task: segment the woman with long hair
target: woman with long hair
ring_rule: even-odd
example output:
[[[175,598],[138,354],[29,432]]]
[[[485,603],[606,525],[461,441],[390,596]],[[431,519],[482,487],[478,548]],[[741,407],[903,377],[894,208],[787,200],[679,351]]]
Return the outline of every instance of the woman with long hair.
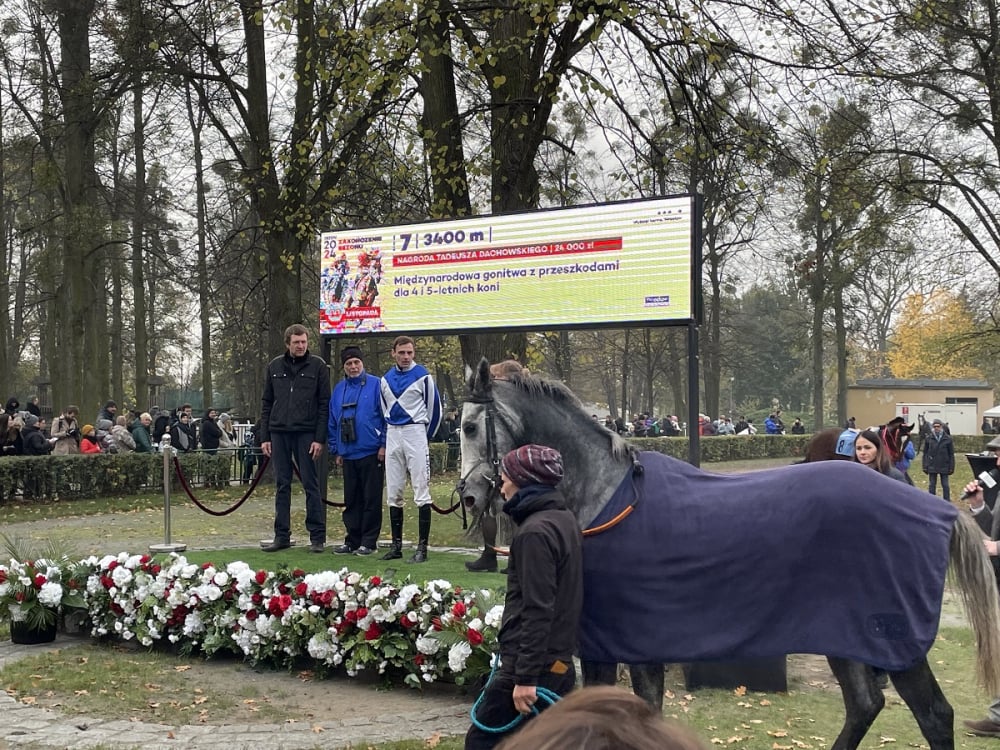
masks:
[[[896,480],[906,482],[905,476],[893,465],[890,454],[877,431],[869,429],[860,432],[855,439],[854,461],[860,463]]]

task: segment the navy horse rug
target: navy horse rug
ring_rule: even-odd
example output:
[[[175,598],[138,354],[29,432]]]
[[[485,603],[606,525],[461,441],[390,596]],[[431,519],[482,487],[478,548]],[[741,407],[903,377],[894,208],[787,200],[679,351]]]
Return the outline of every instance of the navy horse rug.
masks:
[[[770,657],[793,653],[812,653],[848,658],[893,671],[908,669],[927,655],[937,631],[956,508],[939,498],[854,463],[838,461],[810,463],[743,475],[715,475],[659,453],[643,452],[638,455],[645,472],[634,480],[628,475],[590,527],[612,520],[638,496],[634,512],[609,529],[584,539],[585,598],[580,649],[583,660],[629,663],[682,662]]]

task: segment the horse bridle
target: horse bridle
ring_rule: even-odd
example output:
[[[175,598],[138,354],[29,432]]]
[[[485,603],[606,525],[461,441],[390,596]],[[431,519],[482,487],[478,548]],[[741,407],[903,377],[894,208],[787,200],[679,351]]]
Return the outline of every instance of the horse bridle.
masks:
[[[460,478],[458,486],[463,486],[466,479],[484,463],[488,463],[493,474],[482,474],[494,493],[499,496],[502,481],[500,475],[501,460],[496,440],[496,421],[502,417],[496,407],[494,397],[472,395],[465,401],[485,406],[486,459],[479,462]],[[612,519],[595,527],[585,528],[582,532],[584,537],[596,535],[615,527],[631,514],[639,504],[640,494],[635,481],[643,475],[644,469],[636,454],[632,454],[632,469],[629,475],[633,490],[633,500]],[[492,498],[492,493],[487,499],[487,508]]]
[[[495,401],[492,396],[480,396],[472,395],[465,400],[471,403],[482,404],[485,408],[486,458],[481,460],[460,478],[460,485],[464,485],[465,479],[473,474],[484,462],[489,466],[490,473],[483,472],[483,477],[492,489],[491,496],[487,497],[487,501],[491,500],[493,494],[499,495],[502,481],[500,475],[501,460],[496,435],[496,423],[498,419],[502,420],[496,407]]]

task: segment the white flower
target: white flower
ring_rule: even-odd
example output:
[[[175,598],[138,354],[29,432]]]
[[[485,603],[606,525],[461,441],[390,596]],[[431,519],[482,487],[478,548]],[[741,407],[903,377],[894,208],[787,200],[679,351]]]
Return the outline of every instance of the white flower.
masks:
[[[455,673],[461,673],[465,668],[466,662],[472,651],[471,647],[466,641],[461,641],[451,646],[448,653],[448,660],[449,668]]]
[[[132,580],[133,576],[132,572],[124,566],[119,566],[114,569],[111,574],[111,578],[117,588],[120,589],[124,588]]]
[[[501,625],[502,621],[504,606],[499,604],[494,606],[485,614],[484,619],[487,626],[490,627],[497,628]]]
[[[435,655],[440,648],[441,643],[439,639],[425,635],[417,638],[416,643],[417,650],[421,653],[427,655]]]
[[[43,606],[50,607],[57,607],[61,602],[63,590],[61,584],[48,581],[41,586],[38,596],[38,600]]]

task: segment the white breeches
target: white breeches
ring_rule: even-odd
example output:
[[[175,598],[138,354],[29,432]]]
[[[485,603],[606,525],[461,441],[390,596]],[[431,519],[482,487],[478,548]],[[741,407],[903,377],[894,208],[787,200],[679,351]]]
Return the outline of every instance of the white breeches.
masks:
[[[408,472],[414,493],[414,501],[417,506],[422,506],[432,502],[429,489],[430,469],[429,450],[425,424],[409,424],[400,426],[388,426],[386,446],[385,466],[388,506],[403,507],[404,501],[403,493]]]

